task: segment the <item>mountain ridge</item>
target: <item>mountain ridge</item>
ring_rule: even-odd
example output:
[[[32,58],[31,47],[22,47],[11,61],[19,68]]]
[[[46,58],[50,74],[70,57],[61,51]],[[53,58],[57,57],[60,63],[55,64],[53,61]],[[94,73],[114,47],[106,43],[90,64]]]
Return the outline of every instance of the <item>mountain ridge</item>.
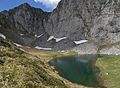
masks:
[[[77,45],[74,41],[88,40],[88,41],[96,44],[98,48],[104,45],[116,43],[120,41],[120,32],[119,19],[120,19],[119,12],[120,14],[119,7],[120,1],[118,0],[105,0],[104,2],[101,0],[75,0],[61,0],[58,5],[56,9],[53,10],[53,12],[48,13],[38,9],[32,7],[26,3],[19,6],[11,10],[6,12],[2,12],[9,20],[13,25],[13,29],[15,25],[17,32],[20,31],[17,36],[20,41],[24,41],[21,44],[28,46],[33,47],[37,46],[47,48],[51,48],[54,50],[69,50],[75,48],[73,47],[79,46],[79,44]],[[54,42],[56,38],[63,38],[66,37],[66,39],[64,39],[58,42]],[[52,36],[55,37],[50,41],[46,41]],[[18,44],[20,42],[14,41]],[[14,9],[19,8],[16,10]],[[1,28],[0,31],[1,33]]]

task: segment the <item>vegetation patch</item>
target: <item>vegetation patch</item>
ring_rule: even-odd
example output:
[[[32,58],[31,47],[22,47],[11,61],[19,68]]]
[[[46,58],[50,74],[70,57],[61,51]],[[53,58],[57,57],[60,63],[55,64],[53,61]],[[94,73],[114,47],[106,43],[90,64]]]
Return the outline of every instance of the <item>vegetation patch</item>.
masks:
[[[0,44],[0,88],[67,88],[63,81],[58,78],[52,77],[54,76],[49,75],[47,70],[49,70],[49,68],[47,68],[47,66],[48,65],[41,61],[41,59],[37,57],[26,53],[18,49],[10,43],[6,41],[1,41]]]
[[[119,55],[117,56],[106,56],[100,57],[97,61],[96,65],[100,68],[101,72],[100,75],[104,81],[104,85],[108,88],[120,88],[120,56]]]

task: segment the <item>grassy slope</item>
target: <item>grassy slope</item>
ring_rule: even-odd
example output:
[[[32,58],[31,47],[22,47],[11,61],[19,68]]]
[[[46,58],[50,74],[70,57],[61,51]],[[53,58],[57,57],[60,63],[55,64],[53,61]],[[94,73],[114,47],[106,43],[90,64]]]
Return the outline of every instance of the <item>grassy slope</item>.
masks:
[[[50,66],[49,65],[47,62],[52,59],[56,57],[59,57],[69,55],[73,55],[77,53],[73,52],[64,52],[66,53],[57,52],[45,51],[28,48],[24,48],[26,52],[22,51],[9,42],[7,41],[0,41],[0,88],[88,88],[77,84],[72,83],[67,80],[66,80],[59,76],[57,72]]]
[[[50,51],[39,50],[30,48],[23,47],[24,50],[30,54],[43,58],[41,60],[45,62],[47,62],[54,58],[59,57],[72,55],[76,55],[77,53],[73,51],[64,52],[62,53],[63,52]]]
[[[108,88],[120,88],[120,56],[106,56],[99,58],[96,64],[99,68],[100,67],[101,72],[101,76],[104,81],[104,85]]]
[[[13,46],[13,45],[9,43],[4,41],[5,42],[1,41],[3,42],[0,42],[0,88],[66,88],[66,85],[61,80],[54,77],[48,74],[49,69],[50,70],[46,64],[41,61],[41,58],[36,58],[38,57],[28,54],[27,54],[14,47]]]

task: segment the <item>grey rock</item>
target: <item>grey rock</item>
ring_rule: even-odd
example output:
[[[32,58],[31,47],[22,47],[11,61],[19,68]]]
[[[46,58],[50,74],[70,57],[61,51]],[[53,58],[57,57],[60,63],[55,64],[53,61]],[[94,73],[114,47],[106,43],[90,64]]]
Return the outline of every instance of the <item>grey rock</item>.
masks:
[[[47,41],[49,37],[50,36],[46,33],[44,34],[39,38],[38,38],[34,41],[33,42],[31,45],[32,47],[32,45],[41,47],[46,48],[53,48],[53,47],[55,44],[56,43],[54,39],[50,41]]]
[[[111,43],[111,44],[114,43],[119,42],[120,40],[120,27],[119,23],[120,25],[120,12],[119,14],[115,15],[116,14],[109,13],[109,15],[104,15],[104,14],[98,17],[96,17],[96,19],[94,21],[94,25],[91,29],[91,36],[92,40],[96,41],[97,42],[101,45],[103,45]],[[109,10],[108,8],[107,10]],[[118,17],[117,15],[118,15],[119,15]]]
[[[65,36],[72,40],[76,40],[85,39],[94,40],[95,42],[102,43],[104,42],[104,44],[116,42],[120,41],[119,25],[120,23],[119,21],[120,17],[120,9],[119,11],[120,5],[120,1],[118,0],[81,0],[62,0],[59,4],[57,8],[57,9],[54,10],[50,17],[46,26],[46,31],[49,31],[49,34],[54,36],[59,37]]]
[[[53,12],[50,16],[50,17],[46,26],[46,31],[50,31],[49,32],[50,35],[54,35],[56,37],[60,37],[65,36],[72,40],[74,40],[87,39],[89,35],[89,32],[95,17],[97,14],[98,9],[96,8],[100,8],[100,3],[96,0],[62,0],[59,4],[58,6]]]
[[[46,26],[46,30],[47,32],[48,30],[50,35],[54,35],[56,37],[60,37],[65,36],[71,40],[73,41],[76,40],[86,39],[94,41],[97,45],[98,47],[102,45],[112,44],[120,41],[120,19],[120,1],[118,0],[80,0],[62,0],[57,7],[50,16],[50,17]],[[86,53],[90,53],[87,51],[91,51],[92,48],[89,48],[93,46],[90,44],[88,48],[87,45],[82,44],[80,47],[86,48],[87,46]],[[80,48],[79,52],[81,50]],[[94,53],[96,53],[95,52],[91,52]],[[94,50],[96,51],[96,49]]]
[[[115,55],[120,55],[120,45],[116,45],[114,46],[113,46],[109,48],[105,48],[100,50],[100,54]]]
[[[38,39],[40,37],[36,37],[41,35],[43,34],[47,34],[44,28],[45,24],[47,21],[50,14],[51,13],[44,12],[40,9],[35,8],[30,6],[29,4],[25,3],[23,4],[19,5],[21,6],[15,7],[15,8],[8,11],[4,11],[0,13],[1,17],[0,22],[1,20],[0,25],[2,25],[1,29],[0,27],[0,32],[6,35],[8,39],[10,39],[17,43],[21,44],[22,45],[34,47],[32,46],[36,46],[35,45],[33,45],[33,41],[34,43],[35,44],[36,44],[40,42],[41,42],[41,44],[45,47],[46,47],[44,43],[40,41],[45,41],[48,36],[50,35],[47,35],[45,39],[45,37],[41,37],[43,38],[42,40]],[[3,22],[2,20],[3,18]]]
[[[81,44],[78,46],[73,48],[72,50],[78,52],[78,54],[97,54],[98,52],[98,48],[97,44],[96,44],[93,42],[88,42],[86,43]]]
[[[15,29],[15,26],[13,25],[12,24],[8,17],[1,13],[0,14],[0,26],[1,24],[0,29],[0,33],[1,33],[7,37],[7,38],[17,42],[19,43],[23,42],[22,41],[19,35]]]
[[[63,39],[65,40],[62,40],[54,45],[53,50],[69,50],[76,46],[74,42],[68,39]]]

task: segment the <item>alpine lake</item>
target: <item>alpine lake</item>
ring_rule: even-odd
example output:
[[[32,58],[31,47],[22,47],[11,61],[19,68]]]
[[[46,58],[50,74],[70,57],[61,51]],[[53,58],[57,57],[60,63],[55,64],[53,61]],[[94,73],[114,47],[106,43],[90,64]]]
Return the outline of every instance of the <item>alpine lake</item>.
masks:
[[[102,82],[99,76],[98,76],[100,71],[99,68],[98,69],[95,65],[97,58],[101,55],[78,55],[76,56],[68,56],[52,59],[54,60],[49,61],[49,64],[53,66],[54,66],[54,68],[58,71],[59,75],[68,80],[72,82],[72,83],[76,83],[82,85],[84,85],[90,87],[104,88],[102,84]]]

